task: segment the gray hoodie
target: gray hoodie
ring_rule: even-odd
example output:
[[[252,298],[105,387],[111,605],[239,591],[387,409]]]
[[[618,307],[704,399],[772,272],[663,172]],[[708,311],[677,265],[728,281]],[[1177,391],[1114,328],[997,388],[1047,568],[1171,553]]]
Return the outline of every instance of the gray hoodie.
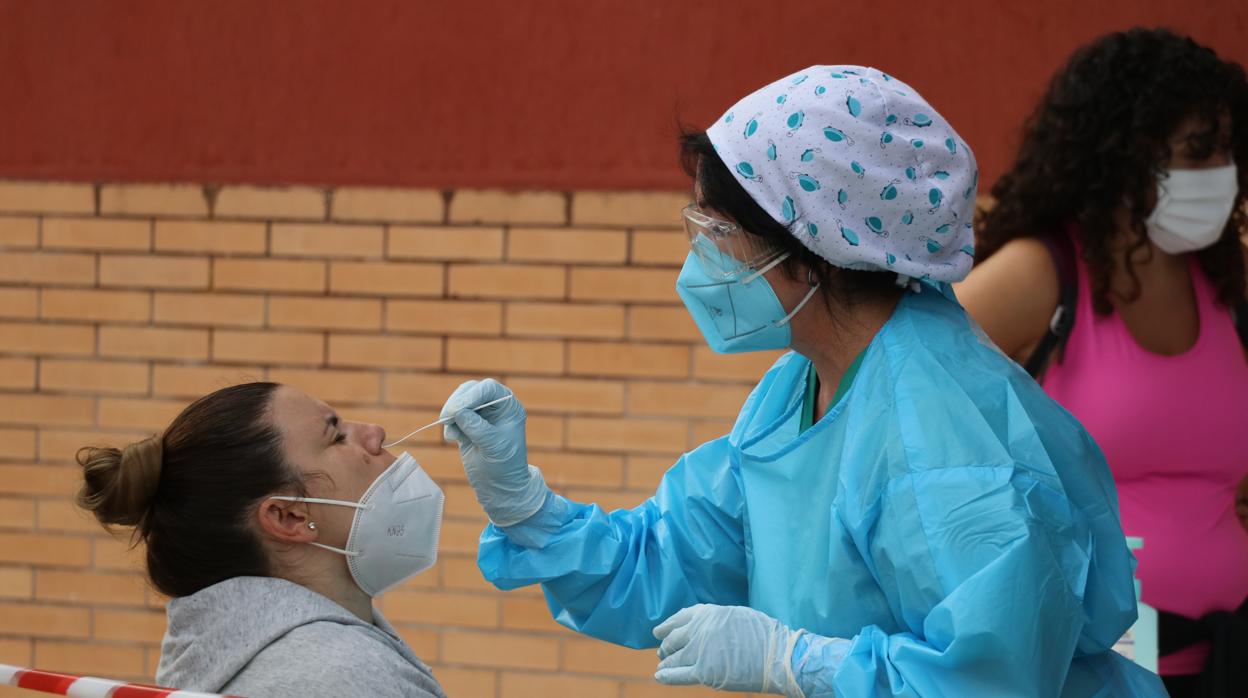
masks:
[[[366,623],[331,600],[298,584],[276,578],[240,577],[218,583],[190,596],[171,600],[167,609],[168,622],[155,682],[163,686],[255,698],[368,696],[391,697],[446,698],[428,667],[418,659],[379,612],[374,610],[375,624]]]

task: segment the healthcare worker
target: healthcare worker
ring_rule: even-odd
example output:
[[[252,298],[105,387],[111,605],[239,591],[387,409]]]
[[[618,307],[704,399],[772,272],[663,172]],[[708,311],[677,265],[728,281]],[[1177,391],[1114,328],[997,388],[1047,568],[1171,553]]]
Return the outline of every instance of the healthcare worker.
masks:
[[[556,620],[576,631],[631,647],[659,646],[659,682],[798,696],[1071,696],[1165,695],[1157,677],[1109,650],[1136,618],[1131,559],[1119,524],[1116,497],[1106,463],[1084,429],[975,328],[947,285],[966,276],[973,258],[971,216],[978,176],[972,154],[950,125],[909,86],[877,70],[852,66],[814,66],[764,87],[735,104],[705,133],[684,136],[682,150],[695,183],[695,204],[683,211],[692,246],[676,287],[709,345],[720,353],[791,348],[765,375],[747,400],[731,432],[684,455],[666,474],[655,495],[636,509],[610,512],[553,494],[527,459],[523,397],[472,411],[509,393],[495,380],[464,383],[444,406],[447,438],[458,441],[468,478],[492,522],[482,535],[478,562],[486,578],[504,590],[541,582]]]

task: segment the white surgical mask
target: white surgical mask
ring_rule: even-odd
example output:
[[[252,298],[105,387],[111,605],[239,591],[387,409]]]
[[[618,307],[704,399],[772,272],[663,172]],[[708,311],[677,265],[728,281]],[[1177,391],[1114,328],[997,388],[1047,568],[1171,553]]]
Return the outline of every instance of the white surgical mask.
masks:
[[[372,484],[358,502],[315,498],[272,496],[278,500],[344,506],[356,509],[345,550],[315,542],[309,544],[346,556],[350,573],[359,588],[371,597],[377,596],[432,566],[436,561],[444,504],[444,493],[408,452],[403,452]]]
[[[1181,254],[1206,248],[1214,244],[1222,235],[1238,194],[1237,169],[1234,163],[1223,167],[1204,169],[1173,169],[1159,179],[1157,204],[1145,223],[1150,239],[1159,249],[1169,254]]]

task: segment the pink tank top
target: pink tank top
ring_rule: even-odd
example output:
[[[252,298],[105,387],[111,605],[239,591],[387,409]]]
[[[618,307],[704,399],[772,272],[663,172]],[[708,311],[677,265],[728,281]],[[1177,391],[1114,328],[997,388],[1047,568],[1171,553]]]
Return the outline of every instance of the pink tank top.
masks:
[[[1154,607],[1196,619],[1214,610],[1234,610],[1248,597],[1248,537],[1234,511],[1236,485],[1248,474],[1248,364],[1226,308],[1215,304],[1216,293],[1194,258],[1190,266],[1199,318],[1199,335],[1195,345],[1183,354],[1165,357],[1140,348],[1117,313],[1099,317],[1092,309],[1089,279],[1083,263],[1078,264],[1079,288],[1076,321],[1061,364],[1052,361],[1042,384],[1047,393],[1077,417],[1103,450],[1117,485],[1125,535],[1143,537],[1144,548],[1137,553],[1143,601]],[[1199,673],[1210,651],[1207,642],[1162,658],[1159,668],[1162,675]]]

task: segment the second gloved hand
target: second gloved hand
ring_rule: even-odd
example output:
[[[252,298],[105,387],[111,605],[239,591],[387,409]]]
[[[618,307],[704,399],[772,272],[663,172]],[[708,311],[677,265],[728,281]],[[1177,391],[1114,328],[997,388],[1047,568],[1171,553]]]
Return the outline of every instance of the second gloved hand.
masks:
[[[538,469],[528,465],[525,430],[526,414],[518,399],[514,398],[486,407],[481,406],[511,394],[507,388],[493,379],[465,382],[448,399],[441,412],[441,418],[454,418],[444,429],[444,439],[457,442],[468,479],[480,503],[492,522],[499,526],[509,526],[525,521],[541,507],[549,491]]]
[[[669,685],[703,685],[720,690],[770,693],[799,697],[803,696],[790,667],[794,646],[803,631],[794,631],[763,613],[747,607],[707,605],[702,604],[679,611],[656,628],[653,633],[661,642],[656,680]]]

